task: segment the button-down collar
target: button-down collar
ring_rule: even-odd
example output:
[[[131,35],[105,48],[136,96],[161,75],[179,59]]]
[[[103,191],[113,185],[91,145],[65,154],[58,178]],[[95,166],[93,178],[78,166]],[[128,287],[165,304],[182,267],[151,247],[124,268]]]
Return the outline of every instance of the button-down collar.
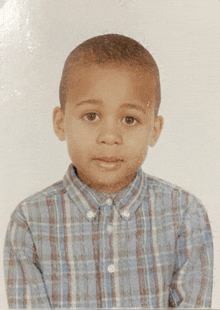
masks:
[[[121,216],[125,220],[129,220],[140,205],[141,203],[143,194],[146,193],[146,188],[147,186],[141,166],[138,170],[135,178],[130,184],[120,191],[113,194],[109,194],[95,190],[96,189],[91,188],[81,181],[76,174],[76,170],[71,163],[64,177],[64,185],[70,197],[75,205],[86,219],[91,222],[96,216],[100,208],[106,206],[104,205],[109,205],[110,199],[112,199],[113,203]],[[106,199],[108,202],[107,204]]]

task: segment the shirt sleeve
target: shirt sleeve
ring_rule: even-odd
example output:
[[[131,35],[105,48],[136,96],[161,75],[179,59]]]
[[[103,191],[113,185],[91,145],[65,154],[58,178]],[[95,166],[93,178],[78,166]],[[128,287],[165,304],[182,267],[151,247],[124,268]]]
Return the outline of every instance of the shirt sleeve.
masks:
[[[213,276],[213,246],[211,230],[209,220],[205,209],[195,197],[188,197],[187,207],[182,216],[182,222],[179,229],[179,233],[176,246],[176,256],[175,265],[170,292],[170,298],[169,302],[171,307],[178,308],[211,308]]]
[[[45,284],[44,279],[38,259],[35,245],[33,241],[32,235],[27,223],[22,213],[17,209],[13,214],[7,230],[5,242],[4,257],[4,265],[6,289],[9,308],[17,309],[36,308],[44,308],[48,309],[52,308],[50,302]]]

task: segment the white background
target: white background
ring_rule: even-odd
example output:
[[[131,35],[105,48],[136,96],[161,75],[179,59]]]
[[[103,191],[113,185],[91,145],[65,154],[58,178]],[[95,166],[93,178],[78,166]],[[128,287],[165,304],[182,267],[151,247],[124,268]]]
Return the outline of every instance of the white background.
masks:
[[[187,189],[201,199],[208,212],[213,232],[215,254],[214,287],[212,308],[220,308],[220,229],[220,211],[219,207],[220,195],[220,121],[220,0],[214,0],[135,0],[13,0],[0,0],[1,9],[0,14],[0,48],[2,56],[0,115],[0,186],[1,190],[0,199],[0,280],[0,309],[7,309],[6,302],[2,262],[4,237],[10,215],[18,203],[28,196],[62,178],[70,161],[67,154],[65,143],[61,143],[53,133],[51,112],[58,103],[58,87],[64,60],[72,49],[81,42],[93,36],[108,33],[117,33],[131,36],[147,47],[157,61],[160,70],[162,89],[162,101],[160,114],[164,116],[165,124],[161,137],[156,146],[151,149],[143,166],[145,171]]]

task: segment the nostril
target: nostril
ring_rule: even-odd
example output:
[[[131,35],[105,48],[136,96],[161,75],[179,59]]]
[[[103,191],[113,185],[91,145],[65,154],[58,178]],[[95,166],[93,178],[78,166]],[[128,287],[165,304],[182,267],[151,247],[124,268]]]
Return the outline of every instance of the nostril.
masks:
[[[98,143],[105,144],[109,145],[120,144],[122,143],[122,139],[121,135],[117,134],[107,133],[104,133],[104,132],[100,134],[98,138]]]

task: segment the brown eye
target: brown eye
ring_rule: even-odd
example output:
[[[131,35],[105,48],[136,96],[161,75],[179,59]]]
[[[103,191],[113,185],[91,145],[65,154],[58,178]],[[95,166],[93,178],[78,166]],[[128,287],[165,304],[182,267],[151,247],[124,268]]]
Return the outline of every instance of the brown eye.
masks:
[[[87,113],[84,117],[89,121],[96,121],[98,119],[98,115],[95,113]]]
[[[124,119],[124,122],[129,125],[134,125],[137,121],[134,117],[130,116],[126,116]]]

